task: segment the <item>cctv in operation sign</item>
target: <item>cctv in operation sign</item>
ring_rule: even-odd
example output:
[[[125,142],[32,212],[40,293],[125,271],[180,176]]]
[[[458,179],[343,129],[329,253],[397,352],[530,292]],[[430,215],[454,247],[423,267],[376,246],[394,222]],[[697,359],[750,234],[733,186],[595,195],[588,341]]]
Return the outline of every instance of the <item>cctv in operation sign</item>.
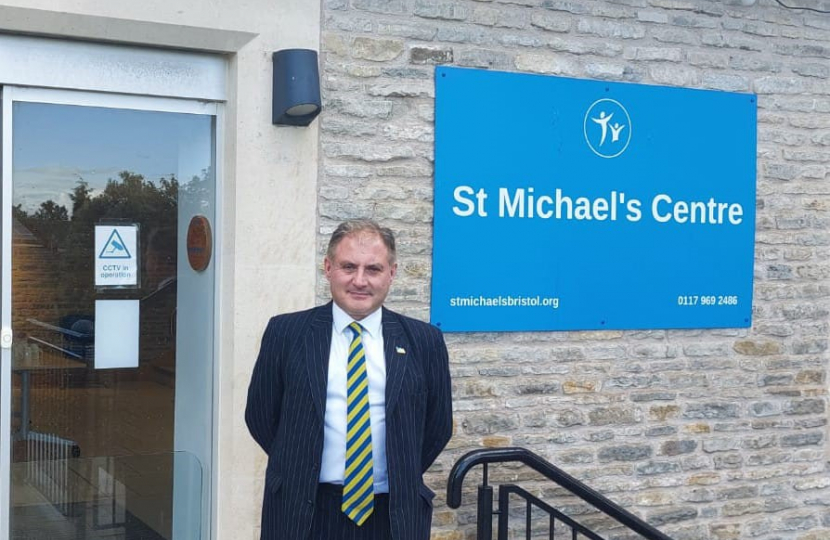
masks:
[[[435,209],[431,321],[446,331],[516,331],[750,327],[753,281],[756,180],[756,99],[753,95],[444,67],[436,68]]]

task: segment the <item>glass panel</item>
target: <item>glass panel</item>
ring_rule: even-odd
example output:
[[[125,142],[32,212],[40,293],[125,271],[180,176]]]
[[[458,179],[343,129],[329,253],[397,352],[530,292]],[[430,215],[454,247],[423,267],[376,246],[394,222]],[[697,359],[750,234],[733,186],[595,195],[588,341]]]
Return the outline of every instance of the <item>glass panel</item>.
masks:
[[[12,353],[13,382],[10,533],[11,539],[139,539],[199,538],[202,517],[192,518],[207,506],[201,468],[191,462],[210,463],[212,408],[213,265],[198,273],[188,265],[185,241],[191,216],[198,214],[213,222],[214,116],[23,102],[13,103],[12,240],[12,325],[15,337]],[[98,323],[108,334],[96,336],[96,304],[101,312],[103,303],[138,306],[136,323],[125,317]],[[96,344],[127,342],[138,335],[138,360],[96,357]],[[127,270],[133,277],[117,284],[107,276]],[[107,233],[105,244],[96,240],[96,226]],[[194,478],[199,478],[199,493],[193,494]],[[134,231],[134,244],[122,241]],[[187,454],[193,459],[172,458]]]
[[[192,501],[199,501],[203,493],[201,465],[194,455],[188,452],[173,453],[111,457],[43,459],[29,461],[14,468],[16,488],[30,492],[17,496],[42,500],[40,504],[17,504],[12,514],[15,521],[11,538],[47,540],[61,540],[85,538],[127,538],[137,540],[164,538],[158,530],[170,521],[170,491],[157,481],[161,477],[170,477],[174,470],[187,481],[177,482],[178,495]],[[195,504],[182,511],[178,519],[187,524],[188,534],[184,538],[199,538],[202,519],[199,506]]]

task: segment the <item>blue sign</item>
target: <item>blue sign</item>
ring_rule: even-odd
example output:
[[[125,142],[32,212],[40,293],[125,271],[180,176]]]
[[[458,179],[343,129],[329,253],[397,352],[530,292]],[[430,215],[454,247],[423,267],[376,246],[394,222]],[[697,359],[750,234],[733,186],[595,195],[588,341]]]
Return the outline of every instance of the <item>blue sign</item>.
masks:
[[[756,97],[752,95],[443,67],[436,68],[435,211],[431,321],[446,331],[513,331],[749,327],[751,323],[754,255],[756,155]]]

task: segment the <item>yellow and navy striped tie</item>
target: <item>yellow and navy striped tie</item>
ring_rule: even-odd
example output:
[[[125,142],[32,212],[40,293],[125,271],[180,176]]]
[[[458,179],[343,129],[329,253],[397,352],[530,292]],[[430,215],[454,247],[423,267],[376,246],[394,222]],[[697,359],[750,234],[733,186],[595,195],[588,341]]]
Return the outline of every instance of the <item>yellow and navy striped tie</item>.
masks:
[[[362,340],[363,327],[355,321],[348,326],[354,334],[350,345],[347,368],[347,419],[346,452],[343,498],[341,508],[344,513],[360,527],[372,513],[374,504],[373,497],[373,468],[372,441],[365,352]]]

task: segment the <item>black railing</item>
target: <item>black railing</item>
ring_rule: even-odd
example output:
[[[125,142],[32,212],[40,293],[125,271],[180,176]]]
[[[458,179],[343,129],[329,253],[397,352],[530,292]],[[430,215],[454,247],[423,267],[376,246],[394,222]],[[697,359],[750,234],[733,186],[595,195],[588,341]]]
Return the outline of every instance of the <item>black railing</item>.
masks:
[[[511,484],[499,485],[498,511],[493,511],[493,487],[488,484],[488,463],[520,462],[533,469],[625,527],[637,533],[647,540],[673,540],[665,534],[539,456],[523,448],[479,449],[468,453],[455,463],[448,479],[447,502],[449,507],[458,508],[461,504],[462,484],[467,473],[474,467],[483,465],[482,484],[478,487],[477,516],[477,540],[493,540],[492,533],[493,514],[498,516],[498,530],[497,540],[507,540],[510,511],[509,503],[511,493],[525,500],[525,537],[530,540],[532,533],[532,508],[538,508],[548,516],[549,538],[554,539],[556,525],[567,528],[570,539],[586,538],[592,540],[605,540],[602,536],[518,486]]]

